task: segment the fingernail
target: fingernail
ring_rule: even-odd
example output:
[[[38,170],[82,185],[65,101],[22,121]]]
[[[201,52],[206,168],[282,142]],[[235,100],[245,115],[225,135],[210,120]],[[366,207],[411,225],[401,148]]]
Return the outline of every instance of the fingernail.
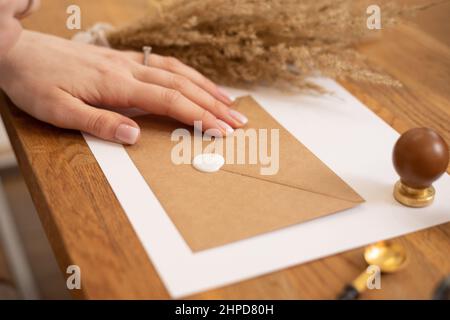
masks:
[[[140,131],[139,128],[136,128],[126,124],[122,124],[116,129],[115,138],[125,144],[129,144],[131,145],[136,143],[138,139]]]
[[[240,123],[245,125],[248,121],[248,118],[239,112],[235,110],[231,109],[230,108],[229,113],[234,119]]]
[[[228,104],[232,104],[232,101],[228,94],[222,89],[219,86],[217,89],[219,94],[224,98],[227,103]]]
[[[217,120],[217,123],[222,130],[225,134],[225,135],[229,135],[233,133],[234,131],[234,129],[229,125],[223,121],[221,120]]]

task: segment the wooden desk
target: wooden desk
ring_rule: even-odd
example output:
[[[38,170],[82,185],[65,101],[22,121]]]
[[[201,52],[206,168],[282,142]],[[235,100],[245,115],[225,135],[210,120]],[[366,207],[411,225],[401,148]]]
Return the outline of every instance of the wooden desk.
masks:
[[[33,119],[10,104],[3,103],[2,114],[19,162],[43,224],[63,272],[72,264],[80,265],[82,272],[82,289],[73,293],[77,298],[169,298],[166,291],[94,158],[79,132],[58,129]],[[348,89],[388,123],[401,132],[413,126],[435,127],[450,144],[450,49],[446,43],[448,36],[448,22],[445,14],[439,25],[437,18],[442,10],[450,10],[447,4],[419,16],[422,26],[402,27],[392,32],[386,32],[382,41],[374,41],[360,47],[372,60],[404,83],[406,87],[399,89],[373,85],[342,82]],[[264,298],[283,299],[320,298],[333,299],[345,283],[349,282],[365,268],[361,249],[344,253],[197,295],[190,298],[229,299]],[[410,263],[403,273],[383,276],[382,289],[366,292],[362,298],[430,298],[434,287],[443,276],[450,273],[450,223],[398,238],[406,247],[410,256]],[[24,22],[28,28],[70,37],[72,33],[65,28],[66,7],[71,4],[79,4],[82,10],[83,26],[86,27],[97,21],[106,21],[118,25],[130,20],[142,13],[146,1],[80,0],[46,0],[41,11]],[[438,30],[432,36],[426,33],[428,21],[433,21],[431,30]]]

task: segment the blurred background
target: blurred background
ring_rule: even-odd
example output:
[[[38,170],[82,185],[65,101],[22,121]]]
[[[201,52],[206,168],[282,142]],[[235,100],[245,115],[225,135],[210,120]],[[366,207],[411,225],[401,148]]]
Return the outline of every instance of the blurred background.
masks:
[[[70,295],[66,289],[64,275],[59,269],[24,181],[19,170],[2,123],[0,122],[0,280],[0,299],[70,299]],[[431,35],[446,46],[450,46],[450,25],[449,21],[450,1],[442,5],[421,12],[413,19],[413,23],[417,24],[421,30]],[[108,14],[108,4],[114,1],[130,3],[128,15],[131,22],[143,13],[138,8],[150,3],[154,4],[164,0],[99,0],[90,5],[100,6],[105,13],[105,17],[98,17],[98,21],[88,21],[82,20],[82,28],[85,29],[99,21],[104,21]],[[41,10],[54,10],[54,25],[64,25],[67,17],[65,10],[57,11],[53,9],[52,2],[57,1],[66,5],[57,7],[66,7],[72,4],[78,4],[83,11],[82,1],[43,0]],[[24,21],[25,28],[32,18],[34,23],[39,22],[40,16],[38,12]],[[404,4],[424,3],[424,1],[401,0]],[[76,32],[67,30],[67,37],[71,36]],[[52,33],[51,29],[42,31]],[[404,54],[413,54],[408,51]]]

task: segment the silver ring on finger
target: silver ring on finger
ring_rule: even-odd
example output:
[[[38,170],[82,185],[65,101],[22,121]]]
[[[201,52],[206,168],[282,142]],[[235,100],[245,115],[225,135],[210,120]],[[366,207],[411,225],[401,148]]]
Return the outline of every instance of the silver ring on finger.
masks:
[[[150,55],[152,51],[152,47],[150,46],[144,46],[142,49],[144,53],[144,63],[143,61],[144,66],[149,66],[149,63]]]

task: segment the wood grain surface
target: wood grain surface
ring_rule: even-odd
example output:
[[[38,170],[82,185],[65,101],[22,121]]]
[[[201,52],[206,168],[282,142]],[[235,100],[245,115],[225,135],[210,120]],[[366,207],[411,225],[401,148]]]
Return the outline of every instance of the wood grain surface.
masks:
[[[75,297],[92,299],[107,298],[141,299],[146,298],[170,298],[165,289],[91,152],[78,132],[59,129],[30,118],[4,99],[0,109],[20,166],[63,274],[69,264],[78,264],[82,271],[82,290],[71,291]],[[361,46],[361,50],[378,66],[404,83],[403,89],[344,81],[340,82],[379,116],[399,132],[418,126],[435,127],[450,144],[450,49],[448,45],[448,22],[446,14],[440,22],[432,17],[442,17],[441,10],[450,9],[447,4],[417,17],[418,24],[398,27]],[[344,285],[366,268],[361,248],[189,297],[203,299],[333,299]],[[363,299],[430,298],[438,281],[450,272],[450,223],[398,238],[408,250],[410,264],[399,274],[382,276],[382,290],[374,290],[364,293]],[[24,22],[28,28],[67,37],[74,33],[65,28],[66,9],[69,4],[77,4],[81,6],[83,28],[97,21],[110,22],[118,26],[140,16],[147,6],[147,1],[103,0],[96,1],[78,0],[46,0],[40,11]]]

